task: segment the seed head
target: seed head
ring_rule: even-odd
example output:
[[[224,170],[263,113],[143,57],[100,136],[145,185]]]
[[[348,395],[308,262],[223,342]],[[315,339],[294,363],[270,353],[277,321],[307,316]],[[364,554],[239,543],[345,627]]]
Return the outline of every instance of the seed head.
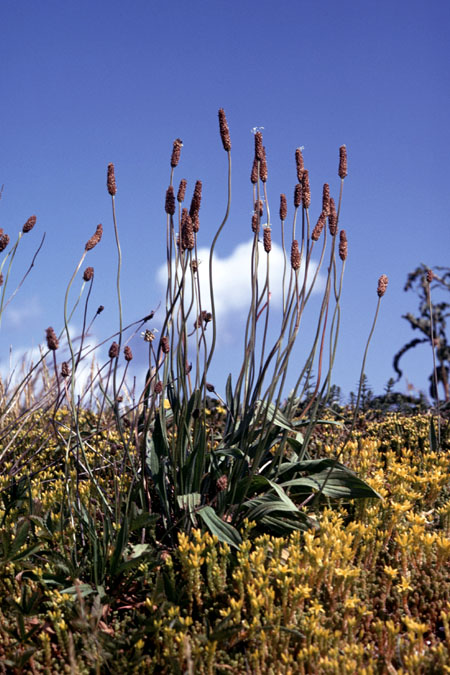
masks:
[[[59,341],[52,327],[50,327],[46,329],[46,336],[47,346],[49,350],[55,351],[58,349],[59,345]]]
[[[181,243],[181,250],[190,250],[194,249],[195,241],[192,220],[186,208],[183,208],[182,212],[181,223],[181,235],[180,239]]]
[[[251,174],[250,179],[252,184],[256,184],[258,180],[258,162],[256,158],[254,158]]]
[[[323,211],[320,215],[318,220],[313,230],[311,235],[311,239],[314,241],[318,241],[318,238],[319,239],[326,222],[326,219],[324,214]]]
[[[304,169],[304,161],[302,153],[301,148],[297,148],[295,152],[295,157],[297,173],[297,178],[299,182],[302,182],[302,177]]]
[[[186,190],[187,183],[186,179],[182,179],[180,182],[178,191],[177,196],[177,200],[180,204],[184,201]]]
[[[262,162],[264,157],[263,143],[263,139],[262,134],[260,131],[256,131],[255,136],[255,158],[257,161]]]
[[[62,362],[61,367],[61,376],[64,378],[68,377],[70,374],[69,366],[67,362]]]
[[[218,113],[219,119],[219,126],[220,134],[223,145],[224,148],[227,152],[231,150],[231,143],[229,129],[228,124],[226,118],[225,112],[223,109],[219,109]]]
[[[426,279],[428,283],[431,283],[434,277],[434,274],[432,270],[430,269],[428,269],[427,272]]]
[[[280,216],[280,220],[284,221],[286,219],[287,215],[287,202],[286,195],[281,193],[280,198],[280,210],[279,212]]]
[[[162,393],[163,389],[163,385],[161,381],[157,381],[155,384],[154,391],[154,393],[158,395]]]
[[[329,229],[331,236],[335,236],[337,232],[337,214],[334,199],[330,197],[330,211],[328,217],[328,221]]]
[[[87,267],[84,271],[83,276],[83,280],[87,282],[91,280],[94,276],[94,268],[92,267]]]
[[[299,183],[295,185],[294,196],[294,204],[295,208],[297,208],[301,206],[302,200],[302,185],[303,184]]]
[[[124,357],[127,362],[131,361],[133,358],[133,356],[131,348],[128,345],[124,347]]]
[[[97,312],[95,313],[99,314],[103,312],[104,311],[104,307],[105,306],[101,305],[97,308]]]
[[[330,210],[330,189],[329,184],[325,183],[323,186],[322,207],[322,211],[325,217],[328,217]]]
[[[88,251],[94,248],[100,241],[102,237],[103,231],[103,229],[101,224],[99,224],[96,229],[96,231],[94,235],[89,239],[85,246],[85,250]]]
[[[2,286],[4,281],[4,278],[3,273],[0,273],[0,286]]]
[[[302,194],[303,208],[308,209],[310,205],[311,197],[309,179],[309,172],[304,168],[302,176]]]
[[[216,483],[216,487],[218,492],[221,492],[227,489],[228,485],[228,478],[226,475],[222,475],[217,479]]]
[[[211,393],[215,391],[215,389],[214,385],[210,383],[206,383],[206,387],[207,391]]]
[[[191,262],[191,269],[193,274],[195,274],[198,270],[198,263],[197,259],[193,259]]]
[[[2,252],[8,245],[10,240],[9,235],[1,233],[0,236],[0,252]]]
[[[198,180],[196,182],[192,199],[189,213],[192,219],[194,213],[199,212],[201,204],[202,192],[202,182]]]
[[[181,139],[177,138],[173,143],[173,148],[171,158],[171,167],[174,168],[178,165],[180,158],[181,148],[183,145]]]
[[[346,147],[347,146],[343,145],[339,148],[339,163],[338,174],[341,179],[344,179],[347,175],[347,152]]]
[[[259,230],[260,222],[259,217],[257,213],[254,213],[252,217],[252,231],[256,234],[260,233],[259,232]]]
[[[32,215],[26,222],[23,227],[22,229],[23,233],[26,233],[33,229],[34,226],[37,220],[35,215]]]
[[[165,354],[169,353],[170,349],[170,347],[169,340],[167,336],[162,336],[161,339],[160,343],[162,352]]]
[[[174,189],[172,185],[170,185],[167,190],[166,192],[165,205],[165,210],[168,215],[172,215],[172,217],[175,213],[176,208],[175,201]]]
[[[263,231],[263,243],[265,252],[268,253],[270,252],[272,247],[271,236],[271,231],[270,227],[265,227]]]
[[[299,249],[298,241],[297,240],[293,240],[291,248],[291,265],[292,269],[296,271],[300,268],[301,260]]]
[[[265,147],[263,145],[262,152],[262,158],[260,162],[260,178],[263,183],[267,182],[268,175],[267,164]]]
[[[192,224],[193,230],[196,234],[199,230],[200,223],[199,219],[199,215],[198,212],[195,212],[192,217]]]
[[[117,193],[117,190],[115,178],[115,171],[113,162],[108,164],[107,173],[107,189],[110,195],[113,196]]]
[[[254,209],[255,213],[258,213],[259,211],[259,216],[262,217],[263,213],[263,204],[262,200],[258,200],[255,202]]]
[[[119,345],[114,341],[111,345],[108,354],[110,359],[117,358],[119,355]]]
[[[345,230],[341,230],[340,232],[339,251],[339,256],[342,261],[345,261],[347,257],[348,253],[348,243],[346,234]]]
[[[388,277],[384,274],[382,275],[381,275],[378,281],[377,294],[380,299],[385,293],[387,288],[388,282]]]

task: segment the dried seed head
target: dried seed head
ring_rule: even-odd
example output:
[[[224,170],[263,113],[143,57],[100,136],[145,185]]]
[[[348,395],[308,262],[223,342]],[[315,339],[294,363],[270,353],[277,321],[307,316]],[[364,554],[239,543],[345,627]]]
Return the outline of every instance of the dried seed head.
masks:
[[[326,221],[326,219],[324,214],[323,211],[320,215],[318,220],[313,230],[311,235],[311,239],[314,241],[318,241],[325,225]]]
[[[46,329],[46,337],[47,345],[48,349],[54,351],[58,349],[59,345],[59,341],[52,327],[50,327]]]
[[[216,488],[218,492],[221,492],[227,489],[228,485],[228,478],[226,475],[222,475],[217,479],[216,484]]]
[[[280,198],[280,213],[279,211],[280,216],[280,220],[284,221],[286,219],[287,215],[287,202],[286,195],[281,193]]]
[[[170,349],[170,347],[169,340],[167,336],[162,336],[161,339],[160,344],[162,352],[165,354],[169,353]]]
[[[166,192],[165,205],[165,210],[168,215],[172,215],[172,217],[175,213],[176,208],[175,201],[174,189],[172,185],[170,185],[167,190]]]
[[[224,148],[227,152],[231,150],[231,143],[229,129],[224,110],[220,108],[218,112],[219,120],[219,126],[220,134],[223,145]]]
[[[294,196],[294,204],[295,208],[297,208],[301,206],[302,200],[302,185],[303,184],[299,183],[295,185]]]
[[[260,233],[259,232],[260,221],[259,217],[257,213],[254,213],[252,217],[252,231],[256,234]]]
[[[434,274],[432,270],[430,269],[428,269],[427,272],[426,279],[428,283],[431,283],[434,277]]]
[[[378,281],[377,294],[380,299],[385,293],[387,288],[388,282],[388,277],[384,274],[382,275],[381,275]]]
[[[192,219],[194,214],[200,210],[202,193],[202,181],[196,181],[193,196],[191,202],[189,213]]]
[[[257,215],[259,211],[259,217],[262,217],[263,213],[263,202],[262,200],[258,200],[255,202],[254,209],[255,213],[257,213]]]
[[[303,208],[308,209],[310,205],[311,197],[309,179],[309,174],[308,170],[304,169],[302,176],[302,194]]]
[[[2,286],[4,281],[4,278],[3,273],[0,273],[0,286]]]
[[[83,276],[83,280],[87,282],[91,280],[94,276],[94,268],[92,267],[87,267],[84,271]]]
[[[110,195],[113,196],[117,193],[117,190],[115,178],[115,171],[113,162],[108,164],[107,173],[107,189]]]
[[[187,183],[186,179],[182,179],[180,182],[178,191],[177,196],[177,201],[181,204],[184,200],[186,191]]]
[[[173,148],[171,158],[171,167],[174,168],[178,165],[180,158],[181,148],[183,145],[181,139],[177,138],[173,143]]]
[[[258,180],[258,162],[256,158],[254,158],[251,174],[250,179],[252,184],[256,184]]]
[[[153,342],[155,338],[155,334],[150,330],[146,329],[144,333],[143,332],[144,341],[149,342],[149,343]]]
[[[336,209],[334,199],[331,197],[329,202],[330,206],[330,211],[328,217],[328,221],[329,229],[331,236],[335,236],[337,232],[337,222],[338,222]]]
[[[124,357],[127,362],[131,361],[133,358],[133,356],[131,348],[128,345],[124,347]]]
[[[330,210],[330,189],[329,184],[325,183],[323,186],[322,207],[322,211],[325,217],[328,217]]]
[[[299,182],[302,182],[302,177],[304,169],[304,162],[302,153],[301,148],[297,148],[295,152],[295,157],[297,174],[297,178]]]
[[[206,383],[206,387],[207,391],[211,393],[215,391],[215,389],[214,385],[210,383]]]
[[[186,208],[183,208],[182,212],[181,223],[181,235],[180,239],[181,243],[181,250],[191,250],[194,248],[195,242],[192,220]]]
[[[110,359],[117,358],[119,355],[119,345],[115,342],[113,342],[110,347],[108,354]]]
[[[348,243],[346,234],[345,230],[341,230],[340,232],[339,251],[339,256],[342,261],[345,261],[347,257],[348,253]]]
[[[292,269],[296,271],[300,268],[301,260],[299,249],[298,241],[296,240],[295,239],[292,243],[291,250],[291,265]]]
[[[67,362],[62,362],[61,367],[61,376],[64,378],[68,377],[70,374],[69,366]]]
[[[265,227],[263,233],[263,243],[265,252],[268,253],[270,252],[272,247],[271,236],[271,231],[270,227]]]
[[[85,246],[85,250],[88,251],[94,248],[100,241],[102,237],[103,231],[103,229],[101,224],[99,224],[96,229],[96,231],[94,235],[89,239]]]
[[[97,308],[97,312],[95,313],[99,314],[103,312],[104,311],[104,307],[105,306],[101,305]]]
[[[194,258],[191,262],[191,269],[194,274],[198,271],[198,261],[195,259]]]
[[[262,134],[260,131],[256,131],[255,136],[255,158],[257,161],[262,162],[264,157],[263,143],[263,139]]]
[[[341,179],[344,179],[347,175],[347,152],[346,147],[347,146],[343,145],[339,148],[339,163],[338,174]]]
[[[0,252],[2,252],[8,245],[10,240],[9,235],[5,234],[1,233],[3,234],[0,234]]]
[[[161,394],[163,390],[163,384],[161,381],[157,381],[155,384],[154,391],[157,395]]]
[[[26,222],[23,227],[22,229],[23,233],[26,233],[33,229],[34,226],[37,220],[35,215],[32,215]]]
[[[192,217],[192,224],[193,230],[196,234],[199,230],[200,224],[198,212],[195,212]]]
[[[268,175],[267,162],[266,155],[265,146],[263,146],[262,151],[262,158],[260,162],[260,178],[263,183],[267,182]]]

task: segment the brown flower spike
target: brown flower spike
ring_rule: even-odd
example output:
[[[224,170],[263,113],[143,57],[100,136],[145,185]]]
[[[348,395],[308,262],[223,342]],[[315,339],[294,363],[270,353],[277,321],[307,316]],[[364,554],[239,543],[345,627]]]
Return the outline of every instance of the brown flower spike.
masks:
[[[199,212],[201,204],[202,192],[202,182],[199,180],[197,180],[195,186],[193,196],[191,202],[189,213],[192,219],[194,214]]]
[[[322,206],[322,211],[325,217],[329,217],[328,216],[330,212],[330,189],[329,184],[325,184],[323,185]]]
[[[61,367],[61,376],[64,378],[68,377],[70,374],[69,366],[67,362],[62,362]]]
[[[127,362],[131,361],[133,358],[133,356],[131,348],[129,346],[125,346],[124,351],[124,357]]]
[[[295,157],[297,174],[297,178],[299,182],[301,182],[304,169],[304,162],[302,152],[300,148],[297,148],[295,152]]]
[[[263,141],[262,133],[258,130],[255,134],[255,159],[260,162],[262,162],[264,158]]]
[[[165,210],[168,215],[172,215],[172,217],[175,213],[176,207],[175,200],[174,189],[172,185],[170,185],[167,190],[166,192],[165,205]]]
[[[108,354],[110,359],[117,358],[119,354],[119,345],[115,342],[113,342],[110,347]]]
[[[186,191],[187,183],[186,179],[182,179],[180,182],[178,191],[177,196],[177,201],[181,204],[184,200]]]
[[[260,178],[263,183],[267,182],[268,174],[266,155],[265,147],[263,145],[262,152],[262,158],[260,162]]]
[[[428,283],[431,283],[434,277],[434,274],[432,270],[430,268],[427,272],[426,279]]]
[[[292,243],[291,250],[291,265],[292,269],[296,271],[300,268],[301,260],[299,249],[298,241],[296,240],[295,239]]]
[[[347,257],[348,253],[348,243],[346,234],[345,230],[341,230],[340,232],[339,251],[339,256],[342,261],[345,261]]]
[[[220,108],[218,112],[219,120],[219,126],[220,134],[223,145],[224,148],[227,152],[231,150],[231,143],[229,129],[224,110]]]
[[[83,276],[83,280],[87,282],[91,280],[94,276],[94,268],[92,267],[87,267],[84,271]]]
[[[258,214],[254,213],[252,217],[252,231],[256,234],[260,233],[259,232],[259,219]]]
[[[1,252],[8,246],[10,239],[9,235],[1,233],[0,236],[0,252]]]
[[[305,168],[302,175],[302,196],[303,206],[306,210],[309,208],[311,200],[310,186],[309,179],[309,172]]]
[[[160,343],[162,352],[165,354],[169,353],[170,349],[170,345],[167,336],[163,336],[161,339]]]
[[[256,158],[254,158],[251,174],[250,179],[252,184],[256,184],[258,181],[258,162]]]
[[[295,208],[297,208],[301,206],[302,200],[302,187],[301,183],[297,183],[295,187],[294,194],[294,204]]]
[[[178,165],[180,158],[182,143],[181,139],[177,138],[174,142],[173,144],[173,148],[171,158],[171,167],[174,168]]]
[[[182,212],[181,223],[181,238],[180,238],[182,250],[191,250],[194,248],[195,242],[192,220],[186,208],[183,208]]]
[[[284,194],[280,194],[280,209],[279,213],[280,217],[280,220],[284,221],[286,219],[287,215],[287,202],[286,195]]]
[[[338,174],[341,179],[344,179],[347,175],[347,152],[346,147],[347,146],[343,145],[339,148],[339,157],[340,155],[339,163]]]
[[[385,293],[388,285],[388,277],[384,274],[382,275],[381,275],[378,281],[377,294],[380,299]]]
[[[27,233],[32,230],[37,220],[35,215],[32,215],[26,222],[23,227],[22,229],[23,233]]]
[[[46,336],[47,346],[49,350],[55,351],[58,349],[59,345],[59,341],[52,327],[48,327],[46,330]]]
[[[115,178],[115,171],[113,162],[108,164],[107,173],[107,189],[109,193],[111,196],[115,196],[117,192],[117,190]]]
[[[270,252],[272,247],[271,236],[271,231],[270,227],[265,227],[263,233],[263,243],[265,252],[268,253]]]
[[[99,224],[96,229],[96,231],[94,235],[89,239],[85,246],[85,250],[88,251],[94,248],[100,241],[102,237],[103,232],[103,228],[101,224]]]
[[[329,229],[331,236],[335,236],[337,232],[337,214],[334,199],[330,197],[330,210],[328,218],[328,221]]]
[[[314,241],[318,241],[325,225],[326,219],[324,214],[323,211],[320,215],[318,220],[313,230],[311,235],[311,239]]]

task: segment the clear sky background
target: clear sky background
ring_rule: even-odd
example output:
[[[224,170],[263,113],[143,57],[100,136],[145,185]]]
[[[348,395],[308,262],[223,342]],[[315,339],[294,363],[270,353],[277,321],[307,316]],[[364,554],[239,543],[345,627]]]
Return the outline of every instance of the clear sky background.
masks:
[[[364,346],[375,311],[377,279],[384,272],[390,280],[365,370],[372,388],[379,394],[392,374],[392,356],[415,335],[401,315],[418,307],[415,295],[402,292],[408,273],[421,264],[450,266],[449,187],[450,183],[449,66],[450,3],[441,0],[317,1],[292,0],[223,2],[215,0],[165,1],[3,0],[0,32],[1,88],[0,184],[5,183],[0,208],[0,225],[14,240],[29,215],[37,214],[36,228],[23,238],[15,262],[10,290],[28,265],[44,231],[47,238],[30,276],[6,311],[1,328],[1,367],[4,374],[11,346],[14,358],[43,341],[46,326],[62,327],[64,290],[87,240],[100,222],[105,228],[104,240],[88,257],[96,272],[90,311],[102,303],[106,308],[96,324],[96,336],[105,337],[117,327],[117,309],[114,291],[116,261],[110,199],[105,187],[107,163],[115,162],[118,191],[116,203],[124,259],[122,288],[126,323],[146,314],[164,298],[157,273],[165,258],[164,194],[169,180],[169,160],[174,138],[181,137],[184,145],[175,183],[185,176],[192,191],[196,178],[203,181],[200,245],[208,248],[226,205],[226,156],[218,136],[217,109],[226,109],[233,146],[233,202],[229,221],[218,248],[222,271],[218,288],[224,300],[219,348],[213,373],[217,384],[236,363],[242,347],[242,308],[233,301],[244,287],[242,245],[249,241],[252,198],[249,177],[253,154],[252,127],[262,126],[269,165],[268,191],[274,223],[273,238],[279,241],[277,218],[280,191],[288,195],[290,214],[295,177],[294,148],[304,146],[305,166],[310,170],[313,220],[319,215],[322,183],[329,182],[336,196],[339,184],[337,173],[339,145],[347,144],[349,164],[340,223],[348,232],[349,250],[342,300],[342,323],[334,380],[347,393],[357,386]],[[415,388],[427,391],[431,362],[430,349],[421,345],[403,358],[404,375]],[[145,363],[145,344],[133,341],[136,373]],[[302,363],[308,328],[292,363],[293,378]],[[406,391],[407,381],[403,378],[397,389]]]

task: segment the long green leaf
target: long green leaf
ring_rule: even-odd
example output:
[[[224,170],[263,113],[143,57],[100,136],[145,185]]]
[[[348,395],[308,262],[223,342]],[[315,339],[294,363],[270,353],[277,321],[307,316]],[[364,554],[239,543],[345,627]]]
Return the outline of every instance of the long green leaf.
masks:
[[[239,548],[240,544],[242,543],[242,539],[238,531],[231,525],[223,521],[216,513],[212,507],[208,506],[205,506],[197,511],[197,515],[201,518],[212,534],[216,535],[219,541],[226,543],[235,548]]]

